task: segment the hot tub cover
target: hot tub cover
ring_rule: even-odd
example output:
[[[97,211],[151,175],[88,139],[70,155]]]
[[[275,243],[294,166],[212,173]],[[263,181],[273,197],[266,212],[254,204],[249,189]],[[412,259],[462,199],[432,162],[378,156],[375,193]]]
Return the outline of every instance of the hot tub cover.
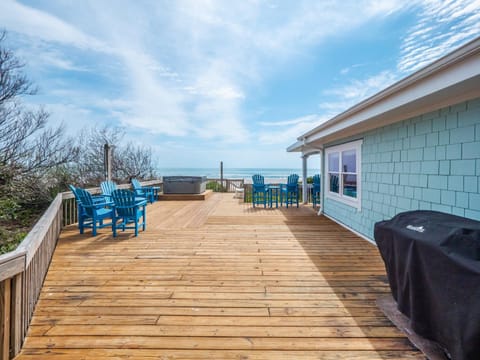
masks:
[[[206,176],[163,176],[163,194],[200,194],[206,191]]]
[[[453,359],[480,359],[480,222],[448,214],[431,211],[411,211],[398,214],[390,220],[375,223],[374,236],[385,265],[393,297],[397,300],[398,309],[410,319],[410,324],[414,331],[425,337],[438,342],[450,355]]]

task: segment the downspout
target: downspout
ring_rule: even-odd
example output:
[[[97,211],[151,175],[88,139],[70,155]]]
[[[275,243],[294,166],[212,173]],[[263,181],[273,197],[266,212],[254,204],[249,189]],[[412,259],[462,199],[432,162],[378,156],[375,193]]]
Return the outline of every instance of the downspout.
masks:
[[[308,155],[303,154],[302,157],[302,191],[302,199],[304,205],[308,202],[308,195],[307,176],[307,163]]]
[[[326,174],[325,161],[325,153],[322,148],[322,150],[320,150],[320,162],[321,175],[320,173],[321,179],[321,193],[320,191],[321,197],[321,202],[320,207],[318,213],[318,215],[322,215],[324,212],[325,197],[326,185],[326,177],[325,172]]]

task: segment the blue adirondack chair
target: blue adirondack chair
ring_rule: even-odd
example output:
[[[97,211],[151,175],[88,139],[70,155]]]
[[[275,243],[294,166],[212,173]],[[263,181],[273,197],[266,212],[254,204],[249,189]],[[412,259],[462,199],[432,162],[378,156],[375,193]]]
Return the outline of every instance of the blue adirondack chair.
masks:
[[[75,193],[79,204],[79,212],[78,221],[80,234],[83,234],[85,228],[92,228],[92,235],[96,237],[97,229],[103,228],[108,226],[112,227],[112,221],[105,223],[103,220],[112,219],[113,213],[112,209],[105,206],[111,205],[111,203],[97,197],[93,197],[88,191],[80,188],[75,188],[74,195]]]
[[[321,192],[321,179],[319,174],[317,174],[313,176],[313,180],[312,197],[313,208],[315,208],[320,204],[321,198],[320,196]]]
[[[253,208],[256,205],[263,204],[265,208],[267,203],[268,197],[268,187],[264,182],[264,178],[262,175],[256,174],[252,176],[252,198]]]
[[[139,179],[133,178],[131,180],[132,187],[135,192],[137,196],[141,196],[146,198],[150,203],[153,203],[156,199],[156,195],[158,191],[156,187],[152,187],[142,186],[138,180]]]
[[[85,211],[78,196],[76,191],[77,189],[76,187],[70,184],[71,185],[67,185],[72,192],[75,198],[77,206],[77,211],[78,225],[79,229],[81,224],[83,219],[86,215]],[[104,196],[98,196],[92,195],[92,199],[95,204],[102,204],[106,205],[106,200]]]
[[[287,183],[282,186],[282,190],[281,191],[282,195],[281,197],[283,202],[284,199],[287,209],[290,203],[292,206],[295,200],[297,207],[298,209],[299,203],[299,199],[298,182],[299,176],[296,174],[292,174],[288,176]]]
[[[104,196],[108,201],[113,202],[112,195],[113,191],[118,189],[117,185],[115,182],[111,181],[103,181],[100,185],[100,186],[102,190],[102,196]],[[136,196],[136,201],[138,202],[139,201],[146,200],[146,196]]]
[[[125,229],[134,229],[135,236],[138,236],[138,229],[141,225],[143,232],[146,228],[146,206],[147,202],[145,199],[139,201],[134,191],[123,189],[113,190],[112,196],[114,204],[114,216],[112,229],[113,231],[113,236],[116,237],[118,228],[125,232]]]
[[[338,193],[339,191],[339,179],[338,175],[332,175],[334,174],[330,175],[330,191],[333,192]]]
[[[115,182],[111,181],[105,181],[101,182],[100,186],[102,190],[102,195],[106,197],[108,201],[113,201],[111,195],[113,191],[117,189],[117,185]]]

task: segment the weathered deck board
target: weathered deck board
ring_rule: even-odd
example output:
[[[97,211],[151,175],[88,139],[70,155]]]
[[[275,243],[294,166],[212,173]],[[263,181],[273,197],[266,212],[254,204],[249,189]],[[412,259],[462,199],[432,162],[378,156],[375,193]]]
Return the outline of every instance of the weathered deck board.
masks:
[[[240,203],[229,194],[215,194],[203,202],[158,202],[149,206],[147,231],[135,239],[129,232],[113,239],[109,231],[104,228],[96,238],[81,234],[73,227],[63,230],[34,315],[29,333],[18,359],[236,359],[424,359],[423,355],[414,348],[402,333],[397,330],[375,305],[375,300],[389,291],[382,262],[375,247],[323,217],[318,217],[310,207],[269,209],[253,208],[248,204]]]

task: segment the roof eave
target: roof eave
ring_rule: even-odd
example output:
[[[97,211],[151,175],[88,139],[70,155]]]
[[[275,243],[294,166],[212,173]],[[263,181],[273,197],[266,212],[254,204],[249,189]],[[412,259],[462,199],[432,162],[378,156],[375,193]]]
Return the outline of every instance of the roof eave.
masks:
[[[303,141],[298,141],[288,147],[286,148],[287,152],[302,152],[303,150],[303,145],[304,145]]]

